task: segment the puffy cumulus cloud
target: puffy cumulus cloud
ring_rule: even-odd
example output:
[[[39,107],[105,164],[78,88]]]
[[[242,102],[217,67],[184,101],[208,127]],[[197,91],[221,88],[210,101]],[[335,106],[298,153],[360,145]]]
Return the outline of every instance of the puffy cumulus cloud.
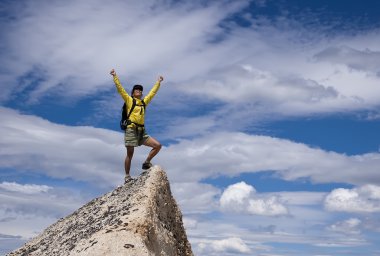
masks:
[[[374,185],[366,185],[351,189],[346,189],[342,188],[334,189],[331,193],[326,196],[324,204],[326,209],[332,211],[354,212],[359,213],[372,213],[380,211],[380,186]]]
[[[189,140],[181,140],[176,144],[170,145],[157,157],[170,175],[171,179],[175,181],[198,181],[209,177],[220,176],[236,176],[242,173],[252,173],[270,170],[275,172],[282,178],[286,180],[296,180],[300,178],[309,178],[314,182],[322,183],[341,182],[360,185],[367,183],[380,184],[378,169],[380,158],[378,153],[370,153],[361,155],[349,156],[311,147],[307,145],[273,137],[252,135],[232,132],[216,132]]]
[[[3,182],[1,183],[0,184],[0,189],[2,189],[13,192],[18,192],[26,194],[33,194],[47,192],[52,189],[52,187],[44,185],[28,184],[20,184],[13,182]]]
[[[213,255],[217,255],[224,254],[222,255],[239,254],[248,254],[252,251],[250,249],[242,239],[238,237],[231,237],[224,239],[220,240],[216,240],[208,242],[199,243],[198,248],[201,254]]]
[[[241,182],[234,184],[227,187],[224,191],[220,199],[220,203],[222,208],[226,208],[226,209],[230,208],[234,210],[241,211],[245,206],[246,201],[250,199],[250,198],[256,191],[253,187],[249,185],[244,182]]]
[[[360,219],[356,218],[351,218],[349,219],[335,223],[328,227],[328,231],[329,230],[336,232],[347,234],[351,234],[353,235],[362,233],[360,229],[362,222]]]
[[[288,210],[280,201],[276,196],[271,196],[267,198],[258,198],[256,191],[253,187],[249,185],[244,182],[240,182],[235,184],[228,186],[221,196],[220,201],[221,208],[226,211],[230,211],[235,212],[252,214],[268,216],[275,216],[284,215],[288,214]]]

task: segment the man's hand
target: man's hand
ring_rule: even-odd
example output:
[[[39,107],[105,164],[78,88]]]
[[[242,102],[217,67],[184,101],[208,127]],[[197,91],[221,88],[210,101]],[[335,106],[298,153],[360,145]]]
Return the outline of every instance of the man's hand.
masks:
[[[158,77],[158,82],[161,82],[165,79],[161,76]]]
[[[116,73],[114,69],[113,68],[110,72],[110,73],[112,76],[116,76]]]

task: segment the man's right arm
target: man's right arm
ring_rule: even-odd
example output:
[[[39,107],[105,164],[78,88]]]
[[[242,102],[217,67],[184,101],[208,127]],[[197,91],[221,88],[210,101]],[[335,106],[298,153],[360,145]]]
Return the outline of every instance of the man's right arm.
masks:
[[[125,90],[121,84],[117,75],[114,69],[112,69],[110,73],[113,77],[113,80],[115,84],[119,94],[121,95],[124,100],[124,101],[128,103],[131,99],[131,97]]]

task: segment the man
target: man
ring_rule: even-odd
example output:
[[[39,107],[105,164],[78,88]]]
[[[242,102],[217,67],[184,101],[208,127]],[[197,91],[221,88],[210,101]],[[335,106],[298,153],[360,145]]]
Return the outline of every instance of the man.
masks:
[[[134,147],[144,145],[152,148],[142,166],[142,168],[146,170],[152,167],[151,160],[160,150],[162,146],[157,140],[147,134],[144,126],[145,108],[156,94],[160,86],[160,84],[163,80],[163,76],[160,76],[148,95],[142,99],[143,86],[139,85],[134,85],[130,96],[122,86],[114,69],[112,69],[110,73],[113,77],[114,82],[119,93],[125,102],[127,113],[130,113],[127,127],[125,130],[125,145],[127,149],[127,154],[125,160],[125,183],[131,180],[130,171],[131,162],[134,152]],[[135,107],[132,109],[133,102],[135,99]],[[132,112],[130,114],[131,108]]]

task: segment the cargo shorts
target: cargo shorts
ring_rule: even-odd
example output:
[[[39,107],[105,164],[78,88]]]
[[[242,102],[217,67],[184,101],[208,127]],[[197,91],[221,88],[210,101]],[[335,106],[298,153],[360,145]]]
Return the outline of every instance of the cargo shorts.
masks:
[[[125,129],[125,134],[124,138],[125,142],[125,146],[131,146],[135,147],[140,146],[150,137],[146,132],[145,128],[143,127],[127,127],[126,131]]]

